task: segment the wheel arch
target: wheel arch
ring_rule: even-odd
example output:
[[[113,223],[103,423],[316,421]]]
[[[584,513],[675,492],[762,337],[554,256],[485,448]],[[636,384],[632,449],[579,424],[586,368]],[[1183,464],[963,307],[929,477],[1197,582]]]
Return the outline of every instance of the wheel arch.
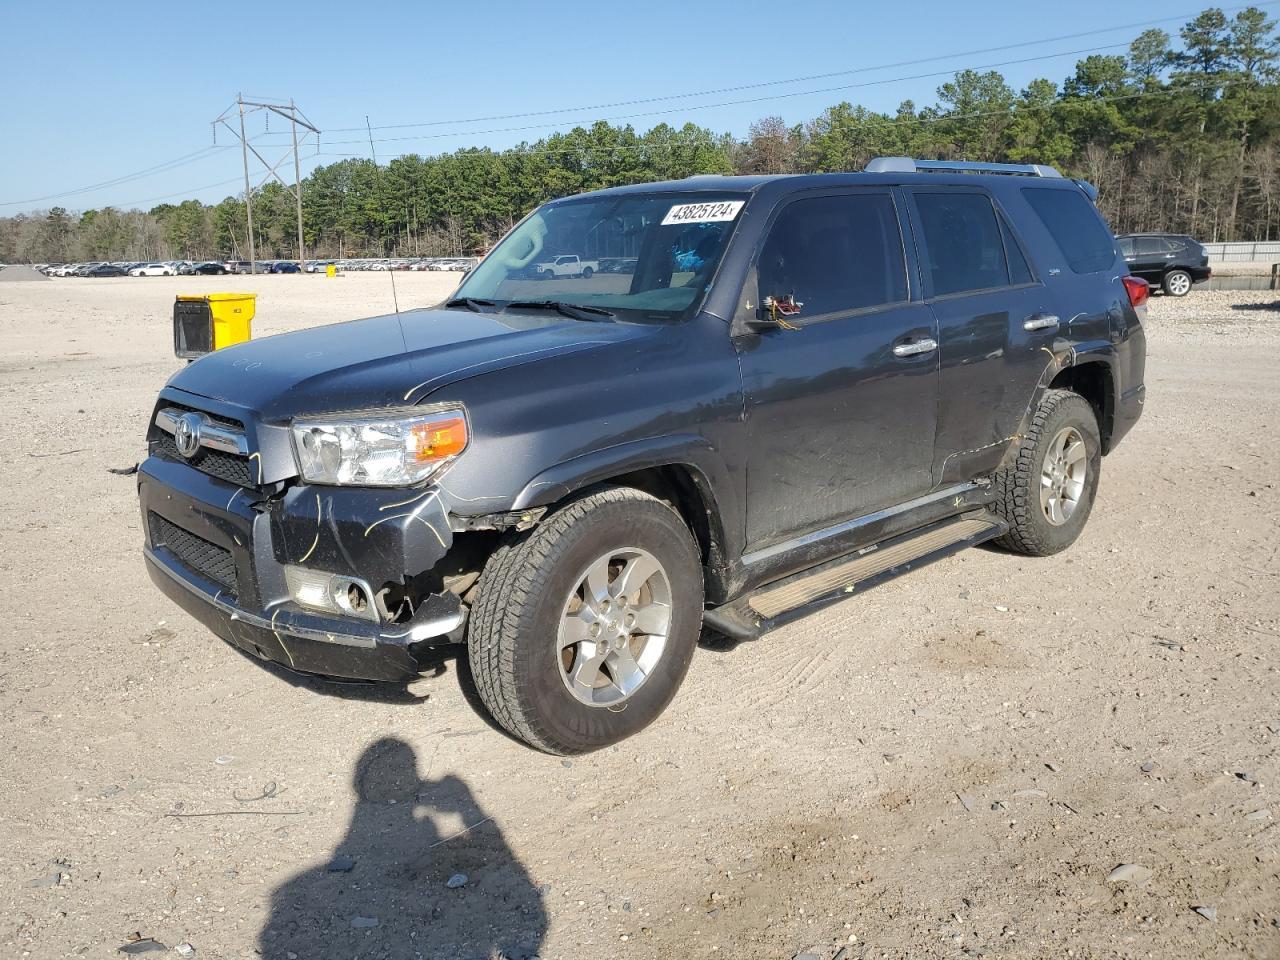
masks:
[[[1059,389],[1070,390],[1085,399],[1093,409],[1098,422],[1103,454],[1109,453],[1114,428],[1116,391],[1114,378],[1110,365],[1101,358],[1082,362],[1061,370],[1048,385],[1049,389]]]
[[[733,515],[734,504],[728,469],[705,437],[664,437],[620,445],[570,460],[547,470],[527,483],[515,500],[513,509],[543,506],[553,508],[593,486],[612,485],[635,487],[663,500],[679,513],[697,540],[707,580],[709,600],[724,592],[734,544],[730,542],[732,526],[725,518]]]

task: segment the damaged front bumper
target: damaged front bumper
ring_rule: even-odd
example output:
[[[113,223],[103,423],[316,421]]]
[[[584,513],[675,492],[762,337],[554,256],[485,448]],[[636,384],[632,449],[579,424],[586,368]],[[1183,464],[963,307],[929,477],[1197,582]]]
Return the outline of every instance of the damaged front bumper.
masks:
[[[420,675],[414,645],[461,640],[467,610],[456,595],[445,590],[415,596],[411,616],[390,617],[380,603],[378,614],[370,618],[324,614],[296,604],[289,592],[283,569],[289,565],[360,578],[375,589],[404,579],[405,571],[426,572],[445,555],[452,541],[448,520],[438,499],[423,491],[411,502],[404,491],[376,492],[299,486],[274,499],[155,455],[139,465],[138,491],[145,535],[144,557],[151,580],[170,598],[224,640],[249,653],[300,672],[342,679],[408,681]]]

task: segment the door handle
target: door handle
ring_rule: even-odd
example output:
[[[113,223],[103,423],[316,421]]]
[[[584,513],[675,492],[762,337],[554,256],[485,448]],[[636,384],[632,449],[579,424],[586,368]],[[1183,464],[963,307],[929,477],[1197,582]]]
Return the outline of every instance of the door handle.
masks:
[[[1059,317],[1055,315],[1042,313],[1033,315],[1024,321],[1023,328],[1028,332],[1044,330],[1055,330],[1059,327],[1060,321]]]
[[[916,340],[897,344],[891,350],[896,357],[902,358],[934,352],[938,345],[936,341],[930,338]]]

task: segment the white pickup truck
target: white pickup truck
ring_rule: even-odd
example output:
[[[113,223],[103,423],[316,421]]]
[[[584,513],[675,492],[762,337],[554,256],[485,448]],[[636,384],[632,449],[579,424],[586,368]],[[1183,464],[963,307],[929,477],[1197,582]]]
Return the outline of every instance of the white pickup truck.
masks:
[[[535,269],[540,278],[547,279],[582,276],[587,279],[599,270],[599,263],[595,260],[581,260],[577,255],[560,255],[551,260],[535,264]]]

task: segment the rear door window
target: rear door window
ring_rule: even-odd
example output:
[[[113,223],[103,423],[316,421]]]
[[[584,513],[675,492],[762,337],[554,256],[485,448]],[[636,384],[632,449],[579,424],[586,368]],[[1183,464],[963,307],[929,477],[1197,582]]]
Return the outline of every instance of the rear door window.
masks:
[[[784,208],[771,227],[757,264],[759,298],[792,296],[803,305],[801,318],[858,310],[904,301],[908,296],[903,244],[893,201],[887,193],[859,192],[794,200]]]
[[[1002,216],[1000,220],[1000,228],[1008,262],[1011,282],[1015,286],[1033,282],[1034,278],[1022,249]]]
[[[944,193],[915,193],[914,197],[927,251],[927,268],[931,276],[933,296],[943,296],[1007,286],[1011,283],[999,222],[991,202],[986,194],[952,191]]]
[[[1029,204],[1049,231],[1073,272],[1080,274],[1092,273],[1110,268],[1115,260],[1115,241],[1093,205],[1079,189],[1035,188],[1023,188],[1022,192]],[[1143,255],[1139,241],[1139,255]]]
[[[1172,251],[1171,245],[1166,241],[1160,238],[1140,238],[1137,242],[1138,256],[1159,256]]]

